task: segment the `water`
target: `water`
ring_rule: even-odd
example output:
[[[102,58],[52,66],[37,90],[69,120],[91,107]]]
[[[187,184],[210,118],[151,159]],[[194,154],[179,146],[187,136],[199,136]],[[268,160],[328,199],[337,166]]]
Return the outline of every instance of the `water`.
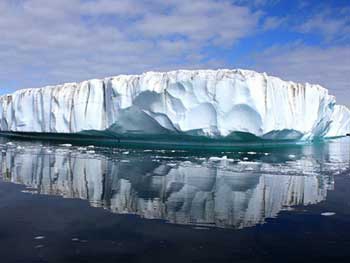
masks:
[[[350,142],[349,137],[332,141],[301,145],[294,144],[245,147],[214,151],[202,149],[167,149],[125,148],[18,141],[2,139],[0,143],[1,156],[0,207],[0,257],[8,262],[232,262],[273,262],[303,260],[318,262],[346,262],[350,254],[347,248],[350,243],[349,197],[350,177]]]

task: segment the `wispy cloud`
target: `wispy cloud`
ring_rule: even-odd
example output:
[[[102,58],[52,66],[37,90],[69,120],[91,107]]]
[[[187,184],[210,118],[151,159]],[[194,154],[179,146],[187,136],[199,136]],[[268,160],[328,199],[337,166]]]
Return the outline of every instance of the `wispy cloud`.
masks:
[[[284,24],[288,22],[288,18],[286,17],[268,16],[263,20],[262,27],[262,29],[265,30],[272,30],[280,27]]]
[[[315,47],[309,47],[301,43],[294,43],[296,44],[280,45],[274,46],[257,55],[255,68],[273,75],[281,77],[287,80],[292,80],[300,82],[318,83],[331,90],[332,94],[336,95],[340,103],[350,106],[349,100],[350,80],[350,46],[336,46],[327,48]]]
[[[334,10],[330,11],[326,10],[310,17],[303,23],[297,26],[296,29],[301,32],[306,33],[321,34],[324,39],[328,42],[331,41],[344,42],[350,40],[350,15],[336,16],[334,14]],[[341,9],[337,10],[338,14],[346,10]]]

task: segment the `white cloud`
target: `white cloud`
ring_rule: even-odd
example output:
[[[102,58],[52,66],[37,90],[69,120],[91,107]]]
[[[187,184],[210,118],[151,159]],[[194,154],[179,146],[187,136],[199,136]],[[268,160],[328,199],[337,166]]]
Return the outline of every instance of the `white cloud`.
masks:
[[[101,0],[99,1],[92,1],[85,3],[81,4],[79,8],[83,14],[95,15],[99,16],[104,15],[110,15],[129,16],[127,17],[133,16],[142,15],[146,7],[141,1],[137,1],[129,0],[130,1],[121,0],[117,1],[113,0]]]
[[[269,16],[264,19],[262,26],[264,30],[272,30],[277,28],[281,26],[285,23],[286,23],[288,19],[287,17],[283,17]]]
[[[190,2],[188,1],[181,2],[181,0],[173,3],[177,3],[169,6],[170,10],[165,14],[158,14],[150,13],[140,20],[135,26],[136,31],[146,36],[157,37],[177,36],[186,38],[191,41],[195,41],[199,45],[207,45],[211,43],[223,45],[231,45],[239,39],[250,34],[255,28],[258,22],[258,15],[250,12],[247,8],[234,6],[225,1],[218,2],[210,0],[195,0]]]
[[[273,6],[279,3],[281,1],[279,0],[235,0],[235,1],[237,4],[246,5],[250,6],[254,8],[259,7],[269,6]]]
[[[278,76],[287,80],[320,84],[331,90],[331,93],[337,96],[338,102],[350,106],[350,46],[336,46],[327,48],[315,47],[310,47],[306,46],[301,43],[281,46],[274,46],[260,54],[256,55],[256,64],[255,68],[261,71],[264,71],[272,75]]]
[[[333,41],[342,42],[350,40],[350,16],[343,13],[346,11],[349,11],[349,9],[338,9],[336,10],[323,10],[307,19],[305,22],[300,24],[296,28],[299,32],[306,33],[320,34],[328,42]],[[337,16],[334,15],[335,11],[339,15]]]
[[[177,68],[196,68],[216,65],[216,60],[206,57],[204,49],[209,46],[220,45],[230,46],[240,39],[253,33],[258,23],[259,14],[253,13],[248,8],[234,5],[227,1],[206,0],[180,1],[170,0],[166,1],[154,0],[137,1],[133,0],[89,0],[23,0],[17,1],[1,0],[0,8],[0,83],[12,83],[20,81],[21,87],[34,86],[70,81],[77,81],[89,78],[151,70],[165,70]]]

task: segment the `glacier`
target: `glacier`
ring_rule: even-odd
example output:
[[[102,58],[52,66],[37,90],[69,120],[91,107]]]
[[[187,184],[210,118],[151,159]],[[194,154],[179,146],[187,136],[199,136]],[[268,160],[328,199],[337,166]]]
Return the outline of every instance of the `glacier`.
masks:
[[[138,138],[145,139],[149,136],[184,136],[188,139],[195,138],[239,140],[241,134],[249,134],[259,139],[274,140],[308,140],[344,136],[350,131],[350,110],[344,106],[336,105],[335,97],[330,95],[328,90],[318,85],[296,83],[253,71],[238,69],[232,70],[223,69],[219,70],[181,70],[166,72],[148,72],[141,75],[123,75],[74,83],[20,90],[0,97],[0,132],[60,133],[69,134],[96,132],[107,133],[128,138]]]

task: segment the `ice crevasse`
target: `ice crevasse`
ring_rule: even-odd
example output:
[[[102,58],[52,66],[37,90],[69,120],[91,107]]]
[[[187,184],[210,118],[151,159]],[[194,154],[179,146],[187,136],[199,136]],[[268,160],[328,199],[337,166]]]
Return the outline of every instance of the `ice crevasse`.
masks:
[[[181,70],[166,72],[148,72],[141,75],[121,75],[112,77],[38,88],[18,90],[12,94],[0,96],[0,130],[8,132],[72,133],[96,131],[113,133],[117,135],[147,137],[147,135],[185,135],[191,137],[201,136],[209,138],[234,139],[236,135],[241,133],[248,134],[264,139],[287,139],[310,140],[316,138],[344,136],[350,131],[350,110],[344,106],[336,105],[335,97],[329,95],[328,90],[318,85],[296,83],[248,70],[228,70]]]

